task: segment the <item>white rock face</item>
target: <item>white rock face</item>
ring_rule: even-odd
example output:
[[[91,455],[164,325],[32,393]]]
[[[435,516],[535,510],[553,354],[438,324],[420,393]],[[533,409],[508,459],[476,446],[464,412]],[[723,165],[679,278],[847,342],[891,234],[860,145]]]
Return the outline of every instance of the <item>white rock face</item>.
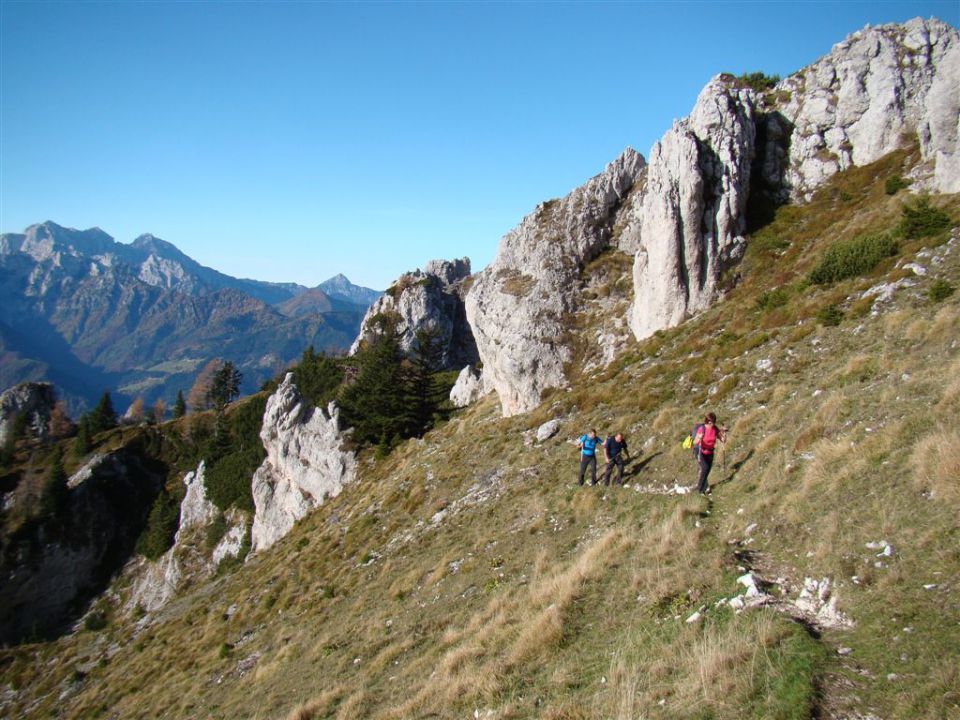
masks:
[[[942,21],[916,18],[905,23],[863,28],[833,47],[831,53],[780,83],[776,90],[790,93],[790,100],[777,108],[793,126],[786,179],[794,199],[808,199],[817,186],[837,172],[854,165],[864,165],[919,139],[921,153],[931,176],[924,185],[938,192],[960,192],[960,33]]]
[[[52,385],[48,383],[40,383],[26,382],[14,386],[0,393],[0,444],[5,443],[12,432],[16,416],[20,413],[27,413],[29,426],[34,434],[41,437],[46,434],[48,421],[55,402],[54,390]]]
[[[202,460],[197,469],[186,474],[183,479],[186,490],[180,509],[180,520],[173,546],[155,561],[140,560],[132,571],[135,577],[127,605],[130,610],[139,607],[148,612],[156,611],[174,598],[186,579],[205,579],[215,571],[219,562],[229,556],[238,557],[246,530],[246,520],[243,513],[232,510],[227,513],[228,529],[224,537],[209,555],[205,548],[205,530],[218,515],[217,507],[206,497],[205,480],[205,464]]]
[[[473,366],[468,365],[461,370],[449,396],[452,403],[455,407],[465,407],[488,393],[491,389],[486,387],[481,374]]]
[[[356,479],[356,461],[353,452],[343,449],[343,434],[339,428],[339,411],[332,402],[326,414],[320,409],[308,406],[293,381],[293,373],[288,373],[284,381],[267,402],[261,435],[268,456],[253,476],[253,496],[256,509],[252,529],[252,548],[254,552],[267,548],[288,533],[296,521],[321,504],[325,498],[337,496],[344,485]]]
[[[454,367],[477,361],[476,346],[464,312],[463,283],[470,275],[470,258],[462,258],[453,261],[435,260],[428,262],[424,269],[404,274],[393,283],[390,288],[371,305],[364,317],[359,333],[350,350],[350,354],[356,354],[363,342],[368,341],[378,333],[376,318],[382,315],[396,316],[402,350],[409,354],[416,348],[416,333],[427,329],[436,333],[443,352],[441,360],[444,367]]]
[[[644,193],[632,203],[630,213],[634,218],[625,234],[637,234],[630,244],[638,247],[634,265],[635,299],[630,313],[631,330],[640,340],[660,329],[676,325],[690,315],[706,309],[716,298],[720,271],[739,259],[744,249],[745,215],[755,137],[752,91],[737,90],[732,83],[718,75],[702,90],[690,117],[676,123],[652,149]]]
[[[640,154],[629,148],[600,174],[562,199],[542,203],[515,228],[502,238],[495,260],[477,276],[466,297],[466,312],[483,366],[484,379],[498,392],[504,416],[525,412],[537,406],[545,389],[565,386],[564,365],[571,357],[564,339],[563,316],[574,309],[581,267],[611,245],[616,214],[628,192],[642,175],[646,163]]]

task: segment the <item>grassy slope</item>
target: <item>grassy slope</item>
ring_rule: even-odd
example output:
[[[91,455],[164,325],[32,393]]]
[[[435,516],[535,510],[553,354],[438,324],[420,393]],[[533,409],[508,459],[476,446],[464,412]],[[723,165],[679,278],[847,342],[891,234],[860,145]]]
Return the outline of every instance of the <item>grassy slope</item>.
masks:
[[[830,240],[893,226],[903,198],[883,195],[883,181],[906,160],[903,153],[841,175],[807,207],[782,209],[775,222],[756,235],[738,285],[721,304],[679,328],[631,346],[611,367],[580,377],[527,416],[501,419],[495,397],[487,397],[420,441],[408,441],[384,460],[363,459],[359,484],[304,520],[286,539],[239,570],[170,604],[155,624],[135,629],[121,622],[51,644],[3,652],[3,678],[22,689],[5,711],[10,715],[146,718],[498,717],[589,718],[801,718],[872,712],[883,718],[943,718],[960,714],[960,678],[950,658],[960,656],[958,435],[960,293],[934,305],[922,295],[935,277],[960,281],[960,252],[955,243],[940,265],[920,259],[932,271],[874,316],[857,293],[884,278],[904,276],[893,258],[866,279],[813,289],[797,283]],[[735,579],[747,564],[794,596],[804,576],[835,579],[841,608],[856,622],[855,628],[812,633],[772,608],[735,614],[712,603],[738,593]],[[589,427],[625,430],[637,455],[628,489],[575,488],[576,450],[566,441]],[[707,405],[733,426],[730,441],[713,473],[713,498],[637,493],[634,488],[694,481],[695,467],[679,441]],[[842,303],[848,316],[838,328],[819,327],[811,317],[828,303]],[[559,435],[539,446],[523,434],[551,417],[563,418]],[[753,309],[761,292],[787,285],[787,304],[764,311]],[[884,539],[894,546],[894,556],[879,562],[864,543]],[[598,260],[606,272],[629,265],[608,255]],[[597,349],[586,346],[576,353],[582,368]],[[960,199],[937,199],[960,218]],[[709,608],[697,624],[683,621],[704,604]],[[756,370],[760,359],[772,361],[772,372]],[[922,246],[913,243],[900,256],[912,257]]]

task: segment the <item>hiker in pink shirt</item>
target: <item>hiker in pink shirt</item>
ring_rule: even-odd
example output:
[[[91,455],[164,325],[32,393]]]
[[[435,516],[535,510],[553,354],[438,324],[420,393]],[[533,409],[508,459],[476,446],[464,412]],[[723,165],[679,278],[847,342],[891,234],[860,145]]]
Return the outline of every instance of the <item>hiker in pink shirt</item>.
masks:
[[[699,474],[698,493],[707,494],[711,493],[707,479],[712,466],[717,443],[724,443],[726,438],[725,427],[717,427],[715,414],[711,412],[705,416],[703,425],[698,428],[694,441],[700,470]]]

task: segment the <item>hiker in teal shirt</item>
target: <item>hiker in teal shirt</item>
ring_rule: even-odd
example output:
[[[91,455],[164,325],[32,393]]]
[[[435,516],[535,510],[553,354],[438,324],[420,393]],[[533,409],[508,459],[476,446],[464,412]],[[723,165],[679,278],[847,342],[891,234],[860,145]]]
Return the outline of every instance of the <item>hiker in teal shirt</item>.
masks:
[[[578,448],[581,450],[579,480],[579,485],[583,487],[587,466],[591,467],[591,485],[595,486],[597,483],[596,470],[597,472],[596,451],[597,446],[601,442],[595,430],[591,429],[589,433],[580,437],[577,444]]]

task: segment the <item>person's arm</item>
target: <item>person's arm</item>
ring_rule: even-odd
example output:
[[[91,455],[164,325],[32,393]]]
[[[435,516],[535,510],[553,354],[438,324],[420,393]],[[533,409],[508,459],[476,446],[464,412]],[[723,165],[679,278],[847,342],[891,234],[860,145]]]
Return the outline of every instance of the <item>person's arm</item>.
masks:
[[[693,443],[696,447],[699,445],[702,439],[704,432],[704,428],[700,428],[697,432]]]
[[[610,441],[609,438],[603,442],[604,458],[606,463],[610,462],[609,450],[608,446]]]
[[[579,437],[577,443],[577,448],[578,450],[583,448],[583,436]]]

